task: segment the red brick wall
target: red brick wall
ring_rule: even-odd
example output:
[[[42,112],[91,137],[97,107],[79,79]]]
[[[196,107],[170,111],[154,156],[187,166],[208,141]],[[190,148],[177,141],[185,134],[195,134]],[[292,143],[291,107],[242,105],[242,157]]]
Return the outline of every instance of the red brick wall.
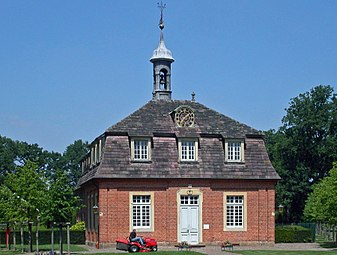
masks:
[[[140,233],[145,236],[154,237],[160,242],[177,243],[178,233],[177,229],[178,223],[177,192],[181,189],[187,189],[188,185],[192,185],[193,189],[198,189],[202,194],[202,219],[200,228],[202,232],[202,243],[212,243],[223,242],[226,240],[236,243],[274,243],[274,211],[275,199],[274,182],[270,181],[250,181],[206,180],[186,180],[182,179],[168,180],[157,180],[102,180],[98,181],[99,197],[99,242],[102,244],[114,244],[117,238],[128,237],[130,230],[130,209],[129,192],[136,192],[140,191],[149,192],[154,192],[154,232]],[[224,192],[247,192],[247,231],[224,231]],[[97,242],[96,235],[88,232],[86,236],[88,242]],[[204,224],[209,224],[209,229],[202,229]]]

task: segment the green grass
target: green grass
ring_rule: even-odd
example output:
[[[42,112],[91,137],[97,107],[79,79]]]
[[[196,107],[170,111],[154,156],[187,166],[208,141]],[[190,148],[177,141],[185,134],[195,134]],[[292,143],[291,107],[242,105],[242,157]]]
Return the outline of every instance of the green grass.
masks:
[[[192,251],[160,251],[156,252],[151,252],[146,254],[157,255],[200,255],[203,253],[200,253]],[[85,255],[101,255],[118,254],[128,254],[130,253],[124,252],[117,252],[115,253],[109,252],[105,253],[85,253]],[[143,254],[141,253],[135,253],[138,254]]]
[[[288,251],[280,250],[276,251],[270,250],[262,250],[264,251],[256,250],[249,250],[245,251],[235,251],[236,254],[249,255],[302,255],[321,254],[325,255],[328,254],[334,254],[336,255],[336,251]]]
[[[327,255],[337,254],[336,251],[299,251],[269,250],[253,250],[239,251],[237,250],[233,252],[233,254],[252,255],[313,255],[311,254],[316,255],[320,254]],[[150,254],[157,255],[198,255],[202,254],[194,251],[159,251],[154,253],[150,253]],[[21,250],[13,251],[8,251],[1,249],[0,252],[1,255],[17,255],[22,254]],[[85,253],[85,255],[98,255],[119,254],[128,254],[124,252],[118,253],[120,252],[113,253],[109,252],[107,253]],[[77,247],[79,248],[78,252],[79,252],[86,250],[82,247]],[[66,250],[63,251],[66,252]],[[77,253],[80,254],[82,253]]]
[[[78,252],[87,251],[87,249],[86,248],[82,246],[76,245],[71,244],[70,247],[70,251],[73,252]],[[51,249],[51,245],[49,244],[47,245],[39,245],[39,250],[42,251],[50,251]],[[67,244],[63,244],[63,251],[67,251],[68,247]],[[59,244],[55,244],[54,246],[54,250],[59,250]],[[33,246],[33,250],[35,251],[36,250],[36,246]]]
[[[15,252],[12,244],[10,252],[4,248],[6,247],[1,247],[0,252],[1,255],[7,255],[22,254],[21,251],[21,245],[18,245],[17,244]],[[70,248],[71,252],[80,252],[87,251],[87,249],[85,247],[76,245],[70,245]],[[51,245],[49,244],[47,245],[39,245],[39,251],[42,252],[47,251],[51,251]],[[28,252],[29,248],[28,245],[24,245],[24,251],[27,252]],[[54,246],[54,250],[59,250],[59,244],[55,244]],[[68,248],[66,244],[64,244],[63,247],[63,251],[66,252]],[[37,251],[36,250],[36,246],[34,244],[33,246],[33,252]]]
[[[337,244],[334,242],[330,240],[324,239],[323,236],[321,236],[317,235],[316,240],[317,244],[318,242],[319,244],[322,248],[337,248]]]
[[[22,254],[21,251],[12,251],[0,250],[0,254],[3,255],[13,255]]]
[[[197,252],[191,251],[159,251],[154,253],[150,253],[148,254],[157,255],[198,255],[202,254]],[[24,255],[24,253],[21,253],[21,249],[14,251],[8,251],[4,249],[0,249],[0,254],[3,255],[20,255],[18,254]],[[74,245],[71,245],[71,251],[74,252],[74,251],[79,252],[77,254],[81,255],[81,251],[86,251],[86,249],[82,247]],[[129,253],[123,252],[117,252],[115,253],[109,252],[105,253],[85,253],[85,255],[99,255],[120,254],[127,254]],[[39,248],[39,251],[50,251],[52,246],[48,245],[41,245],[41,248]],[[67,249],[67,247],[63,247],[63,251],[66,255]],[[59,246],[55,246],[55,250],[59,250]],[[28,247],[27,246],[26,249],[26,253],[28,249]]]

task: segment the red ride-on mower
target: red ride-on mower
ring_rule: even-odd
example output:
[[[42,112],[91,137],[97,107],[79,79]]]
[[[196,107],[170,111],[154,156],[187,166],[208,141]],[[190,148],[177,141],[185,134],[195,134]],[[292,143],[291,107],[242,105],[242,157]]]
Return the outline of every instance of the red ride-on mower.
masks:
[[[157,241],[154,239],[145,237],[143,239],[145,243],[144,247],[143,245],[142,245],[138,242],[130,242],[128,238],[117,239],[116,242],[116,249],[119,250],[129,251],[130,253],[139,252],[147,252],[156,251],[158,250],[157,245]]]

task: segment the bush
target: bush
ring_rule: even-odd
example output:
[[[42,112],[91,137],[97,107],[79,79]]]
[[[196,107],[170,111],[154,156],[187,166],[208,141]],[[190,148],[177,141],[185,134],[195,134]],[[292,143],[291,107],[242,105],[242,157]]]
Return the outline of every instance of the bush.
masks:
[[[84,231],[85,229],[85,223],[84,221],[80,221],[78,222],[74,225],[70,227],[70,230],[76,230],[81,231],[79,230]]]
[[[85,244],[85,232],[81,230],[71,230],[70,233],[70,240],[71,244]],[[51,244],[51,232],[53,232],[50,229],[46,230],[39,230],[39,244]],[[54,242],[55,244],[59,243],[59,231],[56,227],[54,230]],[[16,239],[16,243],[20,245],[21,240],[20,231],[15,231]],[[29,237],[29,233],[25,229],[24,234],[24,244],[28,244]],[[63,229],[62,233],[63,239],[63,244],[67,243],[67,231]],[[37,243],[36,242],[36,233],[34,230],[32,233],[33,244]],[[5,235],[4,231],[0,231],[0,240],[5,240]],[[10,241],[12,244],[13,242],[13,232],[11,232]]]
[[[287,226],[277,226],[275,230],[275,242],[278,243],[301,243],[312,242],[312,234],[310,229],[302,227],[302,226],[289,225]]]

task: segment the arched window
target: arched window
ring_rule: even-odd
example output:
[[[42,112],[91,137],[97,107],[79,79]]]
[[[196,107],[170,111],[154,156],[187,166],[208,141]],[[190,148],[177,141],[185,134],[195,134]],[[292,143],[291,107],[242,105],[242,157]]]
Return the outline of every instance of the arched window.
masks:
[[[163,69],[159,71],[161,72],[159,74],[160,78],[160,83],[159,81],[160,90],[167,90],[167,70]]]

